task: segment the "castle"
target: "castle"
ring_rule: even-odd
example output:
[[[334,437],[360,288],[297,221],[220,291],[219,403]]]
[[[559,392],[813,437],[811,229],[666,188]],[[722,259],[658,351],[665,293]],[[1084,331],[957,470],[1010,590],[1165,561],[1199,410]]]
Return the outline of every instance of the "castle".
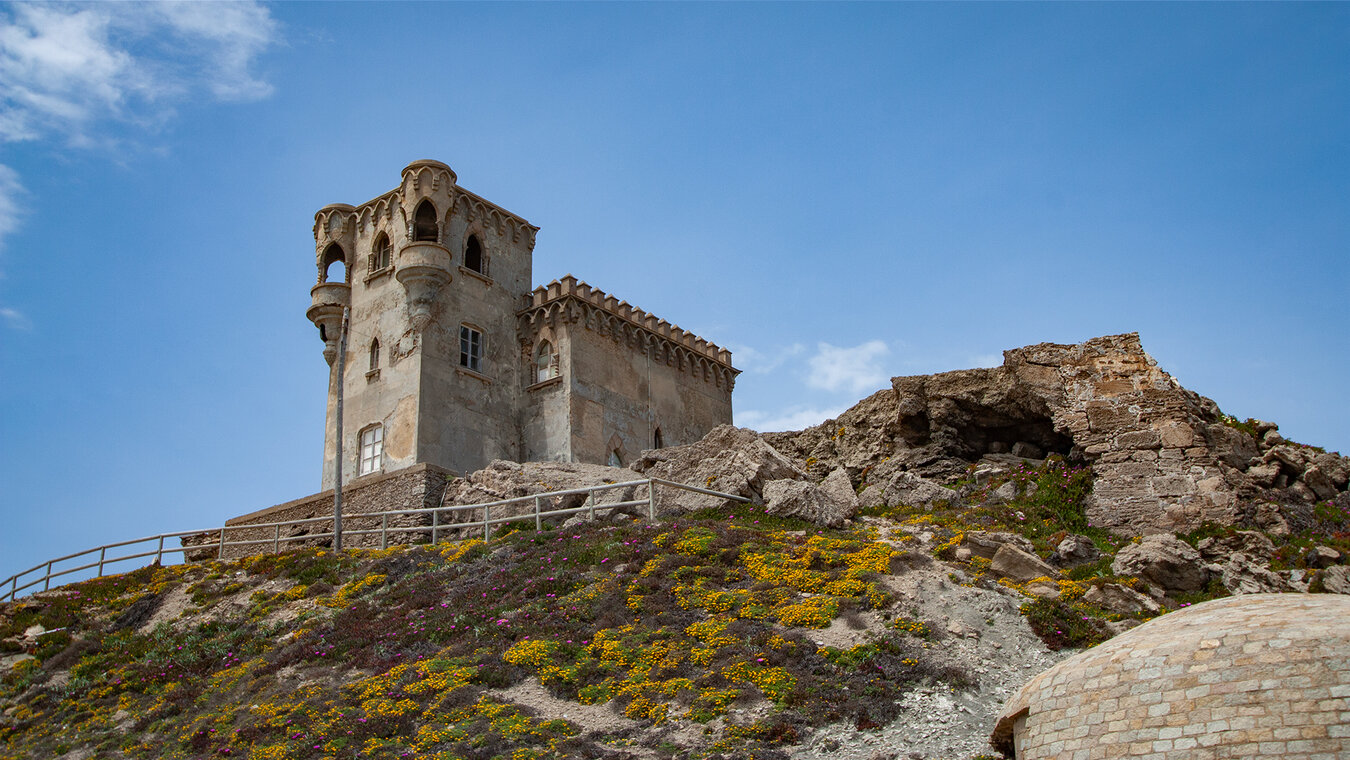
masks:
[[[307,317],[317,325],[330,369],[322,486],[332,489],[336,472],[338,388],[342,386],[342,482],[358,488],[364,481],[422,465],[463,475],[494,460],[582,462],[623,466],[644,449],[695,442],[714,426],[732,421],[731,395],[737,373],[730,352],[569,276],[532,290],[532,254],[538,228],[519,216],[460,187],[453,169],[439,161],[419,160],[403,168],[400,186],[357,206],[333,203],[316,212],[314,230],[318,276]],[[345,368],[339,377],[337,357],[344,310],[350,310]]]

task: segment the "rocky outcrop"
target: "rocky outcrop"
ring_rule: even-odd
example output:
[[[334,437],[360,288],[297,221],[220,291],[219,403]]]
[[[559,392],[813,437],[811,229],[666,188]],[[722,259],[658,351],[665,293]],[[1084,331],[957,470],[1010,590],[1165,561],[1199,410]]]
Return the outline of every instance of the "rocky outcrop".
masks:
[[[934,489],[973,470],[976,481],[994,477],[990,459],[1037,460],[1054,453],[1092,466],[1095,482],[1086,507],[1092,523],[1135,535],[1152,530],[1189,531],[1209,521],[1225,524],[1244,523],[1277,532],[1302,529],[1311,521],[1313,501],[1344,499],[1350,479],[1350,459],[1286,441],[1273,423],[1253,420],[1243,423],[1224,416],[1214,402],[1182,387],[1143,350],[1137,333],[1096,338],[1073,345],[1046,343],[1005,351],[1002,366],[892,379],[892,391],[876,393],[835,419],[798,433],[773,434],[772,444],[823,472],[842,466],[862,490],[864,502],[924,504],[944,497]]]
[[[441,504],[446,507],[475,505],[561,491],[588,488],[609,483],[620,483],[643,478],[631,470],[583,463],[541,462],[518,463],[495,459],[487,467],[447,483]],[[587,504],[601,507],[646,497],[646,486],[629,486],[596,492],[591,498],[583,492],[544,497],[540,501],[541,511],[575,509]],[[524,502],[501,505],[492,508],[490,516],[493,520],[532,514],[535,507],[533,499]],[[485,512],[480,509],[460,509],[441,513],[441,523],[451,525],[482,520]],[[564,522],[569,516],[553,516],[544,520],[553,524]],[[626,507],[625,511],[631,514],[647,511],[636,507]],[[607,516],[614,510],[603,510],[596,514]]]
[[[1111,571],[1117,575],[1136,575],[1168,592],[1195,592],[1204,588],[1210,576],[1199,551],[1169,533],[1145,537],[1140,543],[1129,545],[1116,554]]]
[[[766,513],[780,516],[801,518],[822,526],[839,527],[857,512],[858,500],[846,473],[842,470],[836,470],[819,485],[807,481],[783,479],[771,481],[763,487],[763,497]]]
[[[1102,555],[1090,538],[1082,535],[1071,534],[1060,541],[1054,553],[1050,558],[1051,563],[1063,567],[1075,567],[1097,561]]]
[[[961,547],[967,549],[970,555],[992,560],[995,555],[1003,545],[1009,544],[1025,552],[1029,553],[1034,551],[1031,541],[1017,534],[1004,532],[968,531],[962,535]]]
[[[959,499],[959,493],[952,489],[941,486],[912,472],[903,471],[893,473],[885,482],[863,486],[864,493],[873,501],[877,500],[876,494],[880,493],[880,502],[889,507],[905,505],[910,506],[930,506],[938,502],[957,503]]]
[[[761,501],[765,485],[773,481],[786,480],[807,480],[807,472],[771,445],[758,432],[729,425],[716,427],[700,441],[688,445],[645,451],[631,467],[643,477],[654,477],[706,488]],[[728,505],[728,500],[715,497],[659,488],[657,495],[658,513],[667,514]]]
[[[1141,613],[1158,614],[1161,610],[1160,605],[1151,598],[1120,584],[1112,583],[1091,586],[1082,597],[1085,602],[1119,614],[1130,615]]]
[[[495,459],[485,468],[451,481],[447,485],[443,500],[444,505],[466,505],[517,498],[542,493],[592,487],[606,483],[616,483],[640,479],[642,476],[626,469],[584,463],[538,462],[518,463]],[[636,486],[597,493],[596,503],[611,503],[634,499],[637,490]],[[554,508],[568,508],[578,506],[587,499],[585,493],[552,498]]]
[[[1298,590],[1287,580],[1269,569],[1267,560],[1250,556],[1244,553],[1239,552],[1229,556],[1222,566],[1221,581],[1225,588],[1232,594],[1278,593]]]
[[[1321,585],[1321,590],[1327,593],[1350,594],[1350,566],[1338,565],[1317,572],[1316,581]]]
[[[1199,541],[1196,547],[1206,562],[1222,563],[1232,556],[1239,553],[1268,562],[1275,550],[1273,542],[1263,534],[1255,531],[1238,531],[1230,536],[1205,538]]]
[[[997,575],[1018,582],[1023,582],[1042,577],[1056,578],[1060,575],[1058,571],[1043,561],[1035,554],[1021,549],[1009,543],[1004,543],[999,548],[992,559],[990,570]]]
[[[1342,557],[1342,553],[1330,547],[1318,545],[1309,550],[1305,557],[1305,564],[1310,568],[1327,568],[1341,561]]]
[[[865,472],[885,462],[905,445],[897,438],[898,420],[893,390],[887,388],[864,399],[836,418],[799,432],[768,433],[764,436],[767,442],[786,455],[807,464],[813,475],[821,475],[838,468],[844,468],[856,485],[865,479]]]

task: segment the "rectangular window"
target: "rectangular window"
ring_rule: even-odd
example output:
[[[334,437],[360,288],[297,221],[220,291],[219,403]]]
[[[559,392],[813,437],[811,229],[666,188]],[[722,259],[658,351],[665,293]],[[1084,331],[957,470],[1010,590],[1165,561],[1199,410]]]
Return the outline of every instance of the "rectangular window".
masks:
[[[462,325],[460,329],[460,365],[475,372],[481,372],[482,348],[483,337],[481,332],[472,328]]]
[[[360,457],[359,474],[363,475],[375,472],[380,469],[382,462],[383,441],[382,426],[377,425],[360,432]]]

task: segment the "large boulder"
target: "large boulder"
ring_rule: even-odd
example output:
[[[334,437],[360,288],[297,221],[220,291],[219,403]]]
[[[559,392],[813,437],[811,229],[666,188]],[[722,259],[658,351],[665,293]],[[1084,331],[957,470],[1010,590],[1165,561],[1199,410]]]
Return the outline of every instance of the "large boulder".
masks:
[[[1075,567],[1097,561],[1102,555],[1091,539],[1086,536],[1075,534],[1070,534],[1060,541],[1050,559],[1051,563],[1063,567]]]
[[[1317,579],[1321,582],[1322,589],[1327,593],[1350,594],[1350,566],[1338,565],[1318,571]]]
[[[905,471],[893,474],[886,483],[880,485],[882,503],[887,507],[903,506],[929,506],[937,502],[959,503],[959,494],[954,490],[937,484],[912,472]]]
[[[1044,562],[1036,555],[1010,544],[1002,544],[994,555],[990,568],[991,572],[1017,582],[1024,582],[1041,577],[1055,578],[1060,576],[1059,571]]]
[[[1112,571],[1118,575],[1135,575],[1169,592],[1195,592],[1204,588],[1209,578],[1209,573],[1199,552],[1171,534],[1158,534],[1146,537],[1139,543],[1128,546],[1118,552],[1112,565]]]
[[[495,459],[485,468],[474,472],[463,478],[458,478],[447,484],[443,504],[472,504],[495,500],[509,499],[554,491],[560,491],[637,480],[643,477],[628,469],[581,463],[547,462],[519,463]],[[600,502],[607,503],[633,499],[635,487],[607,491],[597,495]],[[579,494],[569,500],[578,503],[585,500],[586,496]]]
[[[1267,560],[1275,553],[1275,547],[1272,541],[1263,534],[1253,531],[1239,531],[1229,536],[1205,538],[1198,542],[1197,549],[1206,561],[1222,563],[1232,556],[1240,553],[1252,558]]]
[[[1338,550],[1326,546],[1316,545],[1305,554],[1305,564],[1310,568],[1327,568],[1340,562],[1342,555]]]
[[[631,468],[643,476],[663,479],[757,500],[762,498],[764,485],[777,480],[807,480],[807,474],[803,469],[772,446],[757,431],[721,424],[696,443],[644,452]],[[669,488],[658,488],[656,498],[658,513],[668,514],[720,507],[733,503],[726,499]]]
[[[1160,605],[1152,598],[1119,584],[1107,583],[1090,587],[1083,595],[1084,602],[1100,607],[1109,611],[1127,615],[1141,613],[1156,614],[1161,611]]]
[[[857,512],[858,501],[845,470],[841,469],[835,471],[819,485],[805,481],[785,479],[771,481],[763,487],[763,496],[766,514],[801,518],[824,527],[838,527]]]
[[[442,503],[447,506],[480,504],[560,491],[638,480],[643,477],[630,470],[584,463],[539,462],[518,463],[495,459],[485,468],[447,483]],[[592,497],[590,503],[599,506],[637,499],[645,495],[645,486],[628,486],[599,492]],[[588,495],[581,493],[542,498],[540,505],[543,511],[577,508],[587,503]],[[527,514],[534,511],[533,500],[522,503],[494,507],[491,514],[494,519]],[[482,519],[483,510],[458,510],[441,516],[450,523],[470,522]]]
[[[1024,552],[1030,553],[1034,551],[1033,544],[1027,539],[1017,534],[1004,532],[968,531],[962,534],[961,545],[969,550],[971,555],[991,560],[1003,545],[1008,544],[1020,549]]]
[[[1285,578],[1271,571],[1266,560],[1239,552],[1231,555],[1223,565],[1221,581],[1230,594],[1277,593],[1296,590]]]

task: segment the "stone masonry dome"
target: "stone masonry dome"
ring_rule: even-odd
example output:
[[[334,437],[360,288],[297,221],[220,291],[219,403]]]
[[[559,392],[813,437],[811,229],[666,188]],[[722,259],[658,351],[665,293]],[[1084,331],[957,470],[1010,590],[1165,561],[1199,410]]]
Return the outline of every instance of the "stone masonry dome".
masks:
[[[1350,598],[1341,595],[1261,594],[1218,599],[1160,617],[1066,660],[1034,677],[1006,704],[990,742],[1008,757],[1031,759],[1095,760],[1102,758],[1210,760],[1239,757],[1278,757],[1290,760],[1350,757]]]

